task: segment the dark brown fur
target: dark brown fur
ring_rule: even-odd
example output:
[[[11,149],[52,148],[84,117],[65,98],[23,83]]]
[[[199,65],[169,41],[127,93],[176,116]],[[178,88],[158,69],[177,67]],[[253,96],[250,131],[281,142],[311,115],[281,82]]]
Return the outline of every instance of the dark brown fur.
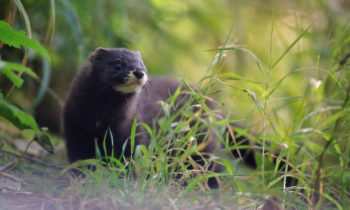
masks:
[[[72,82],[64,108],[64,130],[68,153],[68,157],[71,162],[95,157],[95,149],[94,140],[98,138],[98,144],[101,149],[103,138],[108,128],[112,131],[114,142],[114,150],[117,155],[121,154],[121,150],[123,145],[130,135],[131,128],[136,112],[138,113],[137,118],[138,122],[142,122],[152,126],[157,116],[162,118],[161,105],[157,102],[167,100],[171,94],[173,94],[180,84],[179,80],[161,77],[151,77],[146,85],[140,92],[128,94],[119,93],[114,90],[104,81],[102,82],[98,75],[106,70],[95,66],[99,56],[104,56],[106,60],[112,60],[107,56],[111,56],[108,51],[99,49],[89,57],[80,71]],[[136,136],[135,144],[149,144],[149,137],[146,135]],[[207,147],[206,152],[212,152],[216,147],[215,139]],[[134,63],[142,62],[141,58],[134,55],[135,61],[130,60],[127,62],[136,62]],[[215,108],[213,103],[207,102],[211,109]],[[128,50],[123,49],[119,52],[123,52],[131,53]],[[142,63],[139,67],[146,71]],[[142,132],[141,127],[138,127],[138,132]],[[183,96],[178,97],[183,99]],[[108,148],[111,149],[111,144]]]

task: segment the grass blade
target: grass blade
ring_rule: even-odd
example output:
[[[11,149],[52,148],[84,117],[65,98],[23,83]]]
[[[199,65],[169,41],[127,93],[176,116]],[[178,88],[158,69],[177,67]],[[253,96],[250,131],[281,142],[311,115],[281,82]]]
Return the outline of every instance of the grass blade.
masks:
[[[298,42],[306,33],[312,25],[312,24],[310,25],[295,39],[291,45],[289,45],[289,46],[284,52],[277,60],[270,68],[270,70],[274,68],[285,56]]]

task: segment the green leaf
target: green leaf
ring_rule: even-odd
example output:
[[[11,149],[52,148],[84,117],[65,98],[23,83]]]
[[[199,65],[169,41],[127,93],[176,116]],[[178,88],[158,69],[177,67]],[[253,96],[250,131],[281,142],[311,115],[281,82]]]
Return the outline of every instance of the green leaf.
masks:
[[[222,74],[217,74],[218,77],[226,79],[235,80],[246,80],[241,77],[235,74],[231,73],[220,73]]]
[[[15,86],[19,88],[20,87],[21,87],[23,83],[23,79],[16,74],[14,72],[7,68],[2,68],[1,70],[0,68],[0,72],[2,72]]]
[[[6,44],[13,47],[17,48],[21,48],[19,47],[22,46],[39,51],[42,55],[44,55],[50,62],[50,57],[48,53],[44,47],[40,45],[37,41],[26,36],[25,32],[23,31],[17,31],[13,29],[4,21],[0,21],[0,41],[2,41]]]
[[[265,72],[264,71],[261,61],[258,58],[253,52],[238,45],[228,45],[230,46],[220,47],[216,49],[208,50],[209,51],[225,51],[232,50],[230,51],[236,50],[240,50],[246,53],[252,57],[255,61],[258,67],[261,72]]]
[[[217,74],[217,78],[218,77],[222,79],[232,80],[245,81],[254,83],[258,83],[256,84],[260,83],[260,82],[252,80],[247,79],[235,74],[231,73],[219,73],[221,74]]]
[[[42,133],[41,132],[41,131],[33,117],[29,114],[24,112],[20,107],[7,101],[3,99],[0,99],[0,115],[9,121],[14,125],[21,130],[26,129],[32,129],[38,134]]]
[[[35,138],[35,139],[39,145],[43,147],[46,151],[52,154],[53,154],[53,147],[50,140],[49,136],[45,133],[42,133],[39,138]]]
[[[96,159],[101,160],[102,160],[102,157],[101,152],[98,145],[97,140],[99,139],[95,138],[94,140],[95,144],[95,153]]]
[[[255,93],[254,92],[247,89],[242,89],[242,91],[247,93],[255,103],[259,110],[262,115],[264,116],[266,115],[265,110],[261,105]]]
[[[134,151],[135,139],[136,134],[137,120],[137,112],[136,115],[135,115],[131,130],[130,141],[131,153],[132,155]]]
[[[13,71],[20,72],[24,72],[33,77],[33,78],[37,78],[38,77],[35,72],[34,72],[29,68],[20,64],[7,61],[0,61],[0,69],[4,69],[3,68],[7,69],[11,69]]]
[[[5,61],[0,61],[0,72],[2,72],[7,78],[11,80],[13,84],[17,87],[21,87],[23,83],[23,79],[16,74],[15,75],[14,71],[19,72],[24,72],[31,76],[35,78],[37,78],[37,76],[30,68],[20,65],[21,64]]]
[[[21,131],[21,133],[23,137],[24,138],[29,141],[33,140],[35,136],[35,131],[32,129],[25,129]]]
[[[273,92],[274,94],[274,91],[278,89],[284,80],[293,74],[304,71],[306,71],[309,69],[299,68],[301,69],[297,69],[290,72],[279,80],[278,82],[274,84],[266,95],[265,97],[268,98],[270,97]]]

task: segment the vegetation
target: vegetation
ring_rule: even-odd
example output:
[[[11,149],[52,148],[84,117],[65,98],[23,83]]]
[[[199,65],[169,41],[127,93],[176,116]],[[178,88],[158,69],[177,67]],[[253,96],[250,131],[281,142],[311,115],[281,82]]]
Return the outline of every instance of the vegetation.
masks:
[[[111,209],[137,208],[150,209],[192,209],[196,208],[253,209],[269,200],[281,208],[312,209],[350,209],[350,203],[350,105],[350,4],[344,1],[252,1],[167,1],[163,0],[129,1],[66,1],[26,1],[14,0],[1,2],[0,15],[0,198],[1,209],[38,209]],[[106,148],[96,148],[96,158],[71,164],[67,164],[60,127],[60,111],[69,83],[88,54],[97,47],[125,47],[140,51],[150,75],[166,75],[180,77],[188,87],[187,80],[197,84],[199,90],[190,89],[187,94],[191,96],[187,105],[159,120],[159,130],[144,124],[134,124],[130,137],[132,158],[118,157],[105,157]],[[239,123],[242,127],[233,128],[238,136],[245,135],[258,144],[248,146],[261,151],[256,153],[257,169],[246,168],[239,158],[219,157],[219,152],[204,159],[205,165],[199,165],[190,157],[194,154],[203,155],[200,151],[202,146],[194,140],[208,127],[220,137],[220,141],[225,143],[225,152],[245,148],[228,140],[229,134],[225,133],[228,123]],[[144,126],[151,138],[150,146],[134,146],[136,126]],[[227,116],[225,120],[216,118],[214,111],[207,108],[203,100],[214,98],[218,106]],[[173,107],[179,91],[167,101],[160,102],[166,114]],[[212,177],[218,178],[221,184],[218,190],[209,189],[205,181]],[[216,174],[207,169],[211,163],[220,164],[227,168],[224,172]],[[286,187],[286,177],[292,177],[298,180],[298,185]],[[37,142],[54,156],[41,151],[31,142]],[[18,139],[26,139],[24,149],[19,146]],[[173,122],[177,115],[184,116],[179,122]],[[200,114],[208,114],[208,119],[199,118]],[[193,104],[200,108],[198,112],[193,112]],[[287,167],[278,169],[283,162]]]

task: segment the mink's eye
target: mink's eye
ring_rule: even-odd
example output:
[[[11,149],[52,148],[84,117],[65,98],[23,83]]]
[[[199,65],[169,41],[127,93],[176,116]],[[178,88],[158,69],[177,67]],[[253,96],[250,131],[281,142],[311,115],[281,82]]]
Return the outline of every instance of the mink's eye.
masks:
[[[115,68],[118,69],[118,70],[122,68],[122,64],[115,64]]]
[[[118,70],[122,68],[124,66],[122,61],[120,60],[116,60],[110,63],[110,65],[114,67],[113,68]]]

